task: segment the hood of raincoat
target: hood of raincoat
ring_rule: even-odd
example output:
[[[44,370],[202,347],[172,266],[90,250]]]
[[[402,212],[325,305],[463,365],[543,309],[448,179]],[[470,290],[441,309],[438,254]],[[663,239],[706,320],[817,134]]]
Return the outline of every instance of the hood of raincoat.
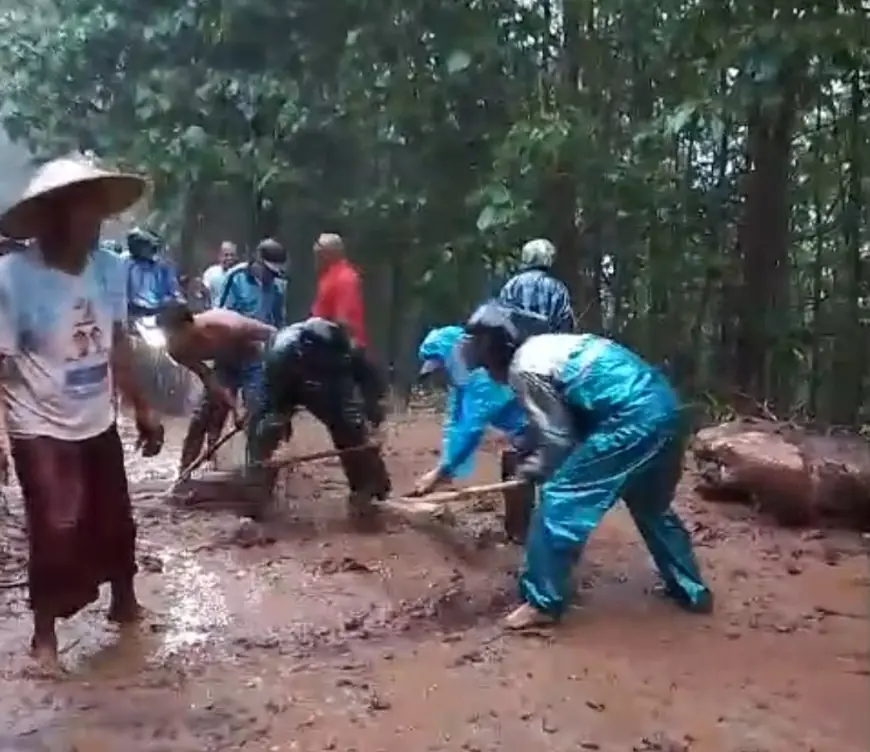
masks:
[[[459,351],[459,342],[467,335],[461,326],[448,326],[431,330],[425,337],[418,350],[418,357],[421,362],[419,376],[423,377],[437,370],[444,369],[451,384],[457,386],[465,383],[468,378],[468,370]]]

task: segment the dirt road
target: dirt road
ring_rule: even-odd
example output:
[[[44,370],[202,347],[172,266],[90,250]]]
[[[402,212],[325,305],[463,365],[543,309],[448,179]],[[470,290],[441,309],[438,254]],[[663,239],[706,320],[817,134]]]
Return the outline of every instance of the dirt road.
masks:
[[[870,737],[870,682],[867,556],[857,535],[772,529],[743,509],[702,505],[686,489],[679,500],[716,593],[718,610],[711,618],[682,613],[654,594],[655,574],[626,514],[616,511],[593,538],[580,572],[577,606],[554,635],[511,636],[500,633],[496,620],[513,602],[513,575],[522,552],[498,542],[499,526],[492,513],[477,512],[456,530],[412,528],[395,519],[378,535],[355,534],[344,522],[344,487],[335,462],[300,468],[289,482],[286,519],[273,542],[248,539],[234,514],[171,508],[153,490],[171,473],[178,447],[172,446],[155,461],[129,460],[140,527],[141,597],[151,614],[139,633],[120,636],[103,621],[105,602],[63,625],[60,640],[72,677],[58,684],[26,678],[27,613],[22,589],[0,590],[0,752],[207,752],[211,750],[389,752],[573,750],[731,752],[864,752]],[[397,490],[408,489],[415,474],[432,466],[440,436],[436,420],[426,416],[398,423],[390,442],[389,462]],[[0,564],[9,580],[21,558],[20,510],[13,498],[1,533]],[[326,447],[324,432],[314,425],[296,431],[299,452]],[[477,479],[495,478],[495,460],[489,455],[478,464]]]

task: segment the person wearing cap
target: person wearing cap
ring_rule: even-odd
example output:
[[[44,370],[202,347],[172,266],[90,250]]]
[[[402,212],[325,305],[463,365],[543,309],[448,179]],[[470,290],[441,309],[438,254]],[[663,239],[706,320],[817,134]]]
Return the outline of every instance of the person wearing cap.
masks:
[[[251,415],[262,393],[263,364],[261,351],[243,356],[231,350],[219,354],[214,361],[215,378],[226,391],[206,389],[192,415],[183,443],[184,466],[188,457],[195,459],[207,437],[210,447],[217,441],[227,415],[231,410],[236,411],[235,398],[240,393],[245,414]],[[226,273],[216,306],[277,329],[285,324],[285,287],[281,284],[286,262],[286,254],[282,246],[272,238],[259,242],[252,261],[239,263]],[[227,393],[233,396],[231,404],[224,398]]]
[[[532,517],[520,587],[523,604],[507,617],[506,626],[516,629],[553,622],[563,613],[568,599],[571,570],[604,514],[623,498],[661,574],[666,594],[688,610],[706,612],[712,609],[712,595],[702,578],[693,551],[690,536],[672,508],[675,487],[681,475],[684,439],[679,401],[663,374],[629,350],[605,338],[589,334],[545,334],[528,337],[511,321],[508,308],[489,302],[475,312],[465,326],[470,339],[463,353],[468,367],[483,366],[497,382],[507,383],[518,397],[533,424],[537,448],[520,464],[519,475],[541,484],[539,503]]]
[[[556,248],[549,240],[539,238],[528,241],[521,249],[521,270],[505,283],[497,297],[498,302],[505,306],[522,310],[545,317],[549,323],[549,328],[551,332],[566,333],[574,332],[576,326],[576,321],[571,304],[570,294],[564,283],[554,277],[550,271],[555,260]]]
[[[128,311],[131,317],[153,316],[162,306],[170,301],[183,301],[183,296],[176,271],[171,263],[165,258],[163,244],[157,235],[147,230],[137,227],[128,233],[126,238],[127,250],[121,255],[127,262]]]
[[[374,499],[385,499],[390,493],[391,483],[376,432],[385,419],[383,404],[385,384],[359,348],[352,340],[344,326],[321,318],[313,317],[280,329],[264,356],[265,367],[263,397],[248,425],[249,464],[246,476],[259,488],[273,489],[278,470],[265,464],[281,440],[292,438],[292,417],[304,408],[326,427],[336,449],[342,452],[339,457],[350,491],[348,503],[351,516],[359,520],[371,519]]]
[[[527,441],[528,421],[519,402],[507,386],[494,382],[481,367],[470,372],[465,366],[462,355],[466,340],[464,329],[458,325],[432,329],[419,346],[418,357],[422,362],[419,374],[420,379],[428,379],[439,373],[447,379],[448,391],[442,434],[441,458],[437,466],[418,478],[413,495],[425,495],[440,485],[453,479],[466,477],[473,471],[474,457],[487,428],[492,427],[509,438],[510,447],[501,453],[501,480],[513,479]],[[524,540],[535,501],[535,492],[532,485],[505,492],[505,531],[509,539],[519,543]]]
[[[107,171],[82,158],[68,157],[47,162],[35,174],[20,200],[0,215],[0,232],[17,240],[36,239],[26,250],[0,257],[0,390],[12,457],[23,495],[29,546],[28,583],[33,622],[32,652],[46,670],[58,671],[56,620],[71,616],[98,598],[101,583],[112,586],[108,618],[121,624],[137,620],[140,610],[134,587],[136,529],[132,514],[121,441],[115,423],[113,384],[117,385],[133,408],[143,456],[154,456],[162,449],[163,429],[133,378],[131,346],[126,336],[127,292],[124,262],[116,255],[98,247],[101,223],[133,205],[143,194],[147,183],[138,176]]]
[[[286,251],[276,239],[268,238],[263,240],[257,245],[252,260],[238,264],[227,271],[218,297],[217,306],[228,309],[279,328],[284,325],[286,320],[284,295],[286,288],[282,282],[287,261]]]

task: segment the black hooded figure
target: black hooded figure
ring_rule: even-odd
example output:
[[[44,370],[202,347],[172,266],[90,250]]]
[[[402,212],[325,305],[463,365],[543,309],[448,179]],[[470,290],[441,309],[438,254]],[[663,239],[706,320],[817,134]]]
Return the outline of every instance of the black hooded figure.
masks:
[[[277,474],[277,470],[263,468],[261,463],[268,458],[283,438],[289,438],[292,432],[291,417],[301,409],[306,409],[325,425],[337,450],[356,448],[371,442],[371,427],[378,428],[385,418],[383,403],[385,385],[377,372],[359,350],[353,346],[344,326],[319,318],[310,318],[279,330],[264,357],[265,370],[261,406],[250,422],[248,432],[249,459],[254,470],[266,473],[263,481],[272,489]],[[351,513],[369,512],[372,499],[385,499],[391,491],[391,483],[379,446],[373,445],[364,449],[343,454],[339,457],[349,486]]]

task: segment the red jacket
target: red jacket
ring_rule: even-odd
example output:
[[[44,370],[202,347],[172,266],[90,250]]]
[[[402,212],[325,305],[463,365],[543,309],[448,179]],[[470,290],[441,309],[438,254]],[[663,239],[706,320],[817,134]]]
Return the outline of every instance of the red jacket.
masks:
[[[357,345],[366,347],[368,343],[365,330],[364,309],[360,276],[356,268],[343,258],[331,264],[323,271],[318,279],[316,296],[310,315],[332,321],[343,323],[347,326],[351,336]]]

